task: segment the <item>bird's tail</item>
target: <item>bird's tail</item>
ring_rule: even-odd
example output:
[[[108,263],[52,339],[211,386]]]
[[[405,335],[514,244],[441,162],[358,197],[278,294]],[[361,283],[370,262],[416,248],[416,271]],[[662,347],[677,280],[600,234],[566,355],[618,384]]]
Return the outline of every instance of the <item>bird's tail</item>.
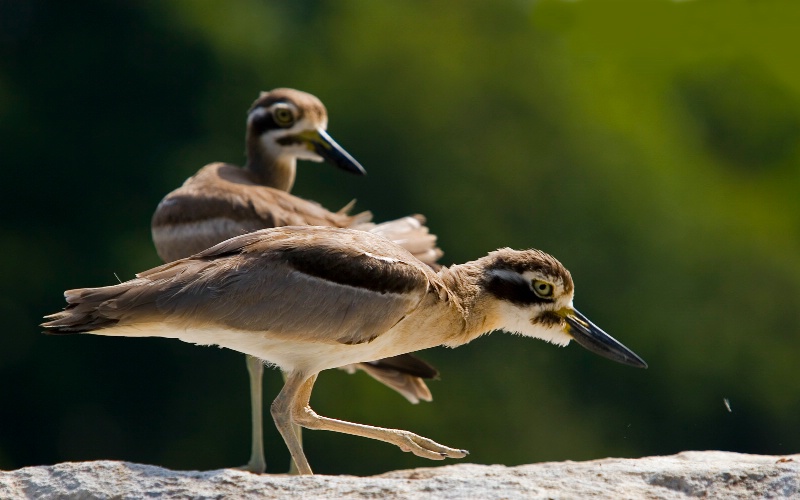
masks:
[[[112,327],[118,323],[120,315],[116,305],[119,298],[132,292],[135,288],[132,284],[138,279],[116,285],[97,288],[88,288],[68,290],[64,293],[67,305],[63,311],[45,316],[46,322],[40,325],[46,334],[63,334],[84,333]]]
[[[350,212],[354,207],[357,200],[353,199],[346,205],[336,212],[337,215],[341,215],[349,217],[348,227],[359,229],[358,226],[374,224],[371,221],[373,216],[370,211],[364,211],[350,216]]]
[[[358,229],[367,230],[372,233],[380,235],[398,244],[407,250],[424,263],[436,270],[441,266],[436,262],[442,257],[443,251],[436,245],[437,236],[429,232],[429,228],[425,224],[426,220],[424,216],[418,214],[378,224],[369,223],[354,227]]]

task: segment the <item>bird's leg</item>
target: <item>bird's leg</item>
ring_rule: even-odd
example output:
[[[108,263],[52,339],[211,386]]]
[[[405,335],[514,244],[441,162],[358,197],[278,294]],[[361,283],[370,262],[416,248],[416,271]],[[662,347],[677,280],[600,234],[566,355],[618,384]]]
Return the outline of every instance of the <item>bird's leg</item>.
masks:
[[[251,410],[252,439],[251,446],[251,456],[248,464],[242,469],[256,473],[263,473],[266,469],[266,464],[263,443],[263,434],[262,397],[263,391],[262,386],[264,366],[261,359],[246,354],[246,361],[250,382]]]
[[[306,374],[298,372],[287,373],[284,386],[271,405],[271,413],[277,429],[283,438],[291,455],[293,461],[299,474],[304,475],[312,475],[313,473],[303,451],[301,442],[294,430],[292,415],[292,411],[299,392],[307,383],[309,386],[307,391],[310,395],[310,390],[313,385],[316,375],[310,377]]]
[[[295,423],[291,423],[292,427],[302,450],[302,427],[301,427]],[[297,467],[295,460],[290,457],[290,461],[288,474],[293,475],[300,475],[300,472]],[[282,376],[285,384],[288,379],[288,375],[284,372],[282,372]]]
[[[469,452],[465,450],[455,449],[437,443],[429,439],[404,430],[383,428],[354,423],[320,416],[313,411],[309,404],[310,396],[316,376],[313,376],[299,386],[291,408],[291,417],[293,421],[302,426],[310,429],[327,430],[374,439],[396,445],[405,452],[411,452],[420,457],[438,460],[442,460],[446,458],[464,458]]]

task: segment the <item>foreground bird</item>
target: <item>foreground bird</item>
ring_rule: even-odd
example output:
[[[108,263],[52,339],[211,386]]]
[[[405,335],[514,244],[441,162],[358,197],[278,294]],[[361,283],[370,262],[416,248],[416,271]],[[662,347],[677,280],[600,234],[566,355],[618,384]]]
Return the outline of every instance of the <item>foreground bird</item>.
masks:
[[[351,173],[365,174],[363,167],[330,137],[327,131],[327,112],[321,101],[313,95],[293,89],[277,89],[261,94],[248,111],[246,134],[247,161],[244,168],[224,163],[213,163],[204,167],[161,201],[152,218],[152,236],[158,255],[166,262],[188,257],[229,238],[261,229],[291,225],[307,225],[345,227],[374,231],[401,244],[430,266],[442,255],[436,244],[436,237],[429,233],[421,216],[409,217],[376,225],[370,222],[371,215],[368,211],[350,217],[345,209],[332,213],[317,204],[289,194],[295,180],[297,160],[325,161]],[[360,369],[397,391],[413,403],[433,398],[422,378],[432,378],[438,373],[431,365],[410,355],[361,363],[345,368],[349,371]],[[245,469],[260,473],[266,469],[263,446],[261,408],[263,364],[259,358],[247,357],[251,388],[252,434],[251,457]]]
[[[384,358],[441,345],[456,347],[498,328],[565,346],[571,340],[609,359],[636,367],[647,367],[642,359],[590,322],[573,307],[574,286],[570,273],[554,257],[537,250],[499,249],[480,259],[434,272],[402,247],[378,235],[363,231],[317,227],[287,227],[263,230],[230,239],[196,255],[140,273],[134,280],[106,287],[70,290],[64,293],[68,304],[64,311],[46,317],[45,333],[88,333],[113,336],[156,336],[174,338],[200,345],[218,345],[254,356],[280,368],[289,376],[271,407],[272,416],[301,474],[313,474],[291,423],[312,429],[324,429],[381,440],[428,459],[463,458],[467,451],[451,448],[404,430],[380,428],[318,416],[308,405],[312,388],[319,371],[373,359]]]

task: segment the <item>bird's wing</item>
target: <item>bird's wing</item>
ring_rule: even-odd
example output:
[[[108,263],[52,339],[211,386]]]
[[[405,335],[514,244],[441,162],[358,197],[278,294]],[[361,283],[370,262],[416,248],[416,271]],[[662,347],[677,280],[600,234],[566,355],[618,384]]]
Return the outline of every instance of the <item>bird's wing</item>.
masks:
[[[340,367],[348,372],[352,372],[359,369],[364,371],[369,375],[400,394],[413,404],[417,404],[420,400],[427,401],[432,401],[432,395],[424,380],[422,378],[407,374],[394,369],[376,366],[372,363],[366,362]]]
[[[167,262],[190,256],[226,239],[261,229],[294,225],[307,225],[341,227],[348,227],[369,221],[372,217],[368,211],[351,216],[344,212],[330,212],[317,203],[300,198],[280,190],[257,184],[244,169],[225,164],[211,164],[202,169],[182,186],[165,197],[158,206],[151,221],[153,239],[159,255]]]
[[[52,316],[53,324],[44,326],[51,332],[91,331],[98,328],[154,322],[166,322],[184,328],[228,328],[323,342],[354,344],[369,342],[389,329],[416,308],[438,278],[429,269],[400,247],[379,236],[366,232],[334,228],[306,227],[285,227],[259,231],[228,240],[194,256],[161,266],[139,274],[136,280],[109,287],[67,291],[66,296],[70,304],[64,312]],[[72,309],[82,317],[68,318]],[[81,321],[88,327],[81,329]]]

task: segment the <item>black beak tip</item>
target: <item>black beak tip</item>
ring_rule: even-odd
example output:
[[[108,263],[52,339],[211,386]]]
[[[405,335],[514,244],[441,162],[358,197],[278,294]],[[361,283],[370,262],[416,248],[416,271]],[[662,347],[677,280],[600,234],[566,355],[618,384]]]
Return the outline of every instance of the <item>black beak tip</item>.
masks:
[[[320,155],[324,160],[340,169],[355,175],[365,176],[367,173],[363,166],[345,150],[340,146],[324,131],[319,131],[319,139],[312,140],[311,142],[316,153]]]
[[[571,336],[577,343],[591,352],[616,362],[633,367],[647,369],[648,365],[645,361],[632,351],[592,323],[583,315],[577,311],[573,311],[572,315],[565,317]]]
[[[626,360],[625,363],[627,365],[636,368],[646,369],[648,368],[648,364],[642,359],[640,357],[636,356],[635,358],[631,358]]]
[[[351,162],[345,162],[347,165],[339,167],[355,175],[364,176],[368,175],[366,171],[361,164],[354,160]]]
[[[334,152],[318,149],[318,152],[324,159],[338,168],[354,175],[363,176],[367,175],[366,171],[360,163],[351,156],[342,150]]]

